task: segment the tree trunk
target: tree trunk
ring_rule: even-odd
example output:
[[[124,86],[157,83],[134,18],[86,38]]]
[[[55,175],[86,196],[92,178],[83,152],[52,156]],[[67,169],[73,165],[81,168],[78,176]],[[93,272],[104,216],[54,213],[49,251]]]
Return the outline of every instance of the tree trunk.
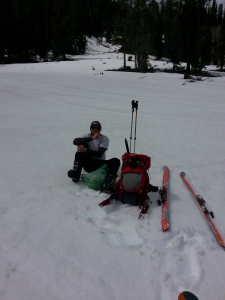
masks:
[[[188,59],[186,68],[184,74],[184,79],[189,79],[190,77],[190,63],[189,59]]]

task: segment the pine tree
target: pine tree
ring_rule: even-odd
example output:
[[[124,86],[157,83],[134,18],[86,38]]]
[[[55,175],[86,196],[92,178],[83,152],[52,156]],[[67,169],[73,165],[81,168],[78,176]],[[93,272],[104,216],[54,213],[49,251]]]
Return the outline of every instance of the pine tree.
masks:
[[[220,28],[219,35],[219,63],[221,71],[223,70],[223,67],[225,63],[225,10],[224,13],[222,21]]]
[[[181,23],[181,14],[182,12],[181,7],[179,2],[174,0],[167,0],[165,3],[163,17],[164,38],[165,42],[165,53],[166,57],[170,58],[173,64],[173,69],[175,68],[177,64],[181,61],[182,55],[182,49],[181,44],[182,44]]]
[[[149,38],[149,54],[156,56],[157,58],[161,58],[163,55],[163,44],[162,40],[163,34],[163,27],[162,16],[158,2],[154,0],[151,0],[148,5],[148,24],[147,24],[150,37]]]
[[[191,66],[197,71],[195,72],[201,72],[202,65],[201,56],[201,33],[204,11],[205,13],[205,6],[206,0],[183,0],[183,26],[182,26],[184,41],[184,55],[186,59],[187,65],[185,72],[185,77],[187,78],[190,76]]]

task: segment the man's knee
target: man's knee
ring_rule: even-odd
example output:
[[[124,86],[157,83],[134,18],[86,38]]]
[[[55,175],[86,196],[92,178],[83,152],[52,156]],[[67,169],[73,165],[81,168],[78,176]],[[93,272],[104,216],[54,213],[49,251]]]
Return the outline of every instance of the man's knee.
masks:
[[[114,158],[110,159],[110,162],[111,166],[119,168],[120,166],[120,160],[117,158]]]
[[[120,160],[117,158],[113,158],[114,162],[114,164],[118,166],[119,169],[120,166]]]
[[[77,161],[81,162],[86,160],[87,158],[87,153],[85,152],[76,152],[75,155],[75,161]]]

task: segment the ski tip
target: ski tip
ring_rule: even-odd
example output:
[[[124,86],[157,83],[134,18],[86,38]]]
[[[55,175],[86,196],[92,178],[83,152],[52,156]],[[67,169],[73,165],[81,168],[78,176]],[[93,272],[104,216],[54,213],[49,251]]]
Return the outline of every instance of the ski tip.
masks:
[[[162,169],[163,169],[163,171],[167,169],[168,168],[165,164]]]
[[[186,176],[184,175],[186,175],[184,171],[183,170],[180,174],[181,179],[182,178]]]

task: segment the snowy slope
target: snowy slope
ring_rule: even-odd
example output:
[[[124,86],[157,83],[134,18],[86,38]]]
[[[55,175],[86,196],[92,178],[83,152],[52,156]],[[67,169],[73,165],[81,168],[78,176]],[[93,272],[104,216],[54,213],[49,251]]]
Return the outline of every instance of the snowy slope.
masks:
[[[78,56],[74,62],[0,65],[0,165],[1,169],[0,180],[1,187],[0,206],[0,300],[73,300],[89,300],[98,299],[117,300],[128,299],[175,300],[183,289],[196,293],[199,299],[210,300],[225,300],[224,280],[225,256],[224,250],[218,245],[200,212],[180,178],[179,173],[184,170],[197,190],[205,199],[215,215],[215,222],[225,240],[224,198],[225,164],[225,144],[224,140],[225,118],[224,78],[213,78],[193,83],[184,80],[182,75],[161,73],[145,74],[104,71],[123,66],[122,54],[106,50],[93,41],[93,47],[86,56]],[[151,184],[161,186],[162,166],[166,164],[170,167],[169,191],[170,213],[170,231],[162,233],[161,228],[161,208],[157,205],[158,194],[150,193],[151,203],[150,210],[143,220],[138,220],[139,208],[113,202],[109,207],[101,208],[97,204],[108,196],[84,187],[82,182],[75,184],[67,177],[67,172],[72,166],[75,148],[71,141],[80,134],[88,132],[91,121],[97,119],[102,123],[103,131],[110,139],[110,147],[106,158],[119,157],[125,152],[124,139],[130,135],[131,99],[139,100],[136,152],[151,155],[152,163],[150,170]]]

